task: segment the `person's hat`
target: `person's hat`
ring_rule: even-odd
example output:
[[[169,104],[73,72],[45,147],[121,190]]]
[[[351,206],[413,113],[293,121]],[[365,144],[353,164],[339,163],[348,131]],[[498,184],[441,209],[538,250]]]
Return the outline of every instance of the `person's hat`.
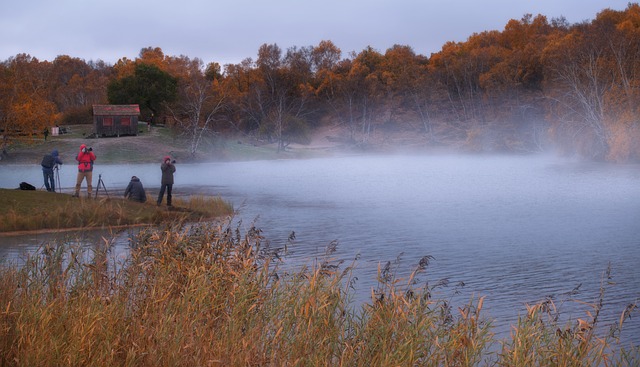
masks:
[[[169,160],[172,158],[169,156],[165,156],[163,160],[164,161]]]

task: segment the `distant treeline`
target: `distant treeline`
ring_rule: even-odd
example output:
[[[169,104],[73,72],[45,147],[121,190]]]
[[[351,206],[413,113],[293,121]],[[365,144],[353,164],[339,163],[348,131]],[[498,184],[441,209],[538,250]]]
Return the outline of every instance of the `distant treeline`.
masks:
[[[316,46],[294,47],[283,50],[276,44],[264,44],[259,49],[256,61],[248,58],[238,64],[205,64],[198,58],[165,55],[158,47],[143,48],[136,60],[122,58],[114,65],[62,55],[51,61],[41,61],[23,53],[0,63],[0,127],[6,131],[22,130],[41,131],[46,126],[91,122],[91,106],[95,104],[140,104],[142,121],[165,122],[189,138],[193,154],[200,142],[213,134],[240,133],[278,143],[279,150],[294,142],[304,143],[315,129],[329,124],[346,127],[345,142],[366,147],[375,136],[390,131],[405,131],[424,138],[425,146],[453,146],[472,151],[533,152],[552,148],[591,159],[623,162],[640,161],[640,4],[631,2],[624,11],[604,9],[592,21],[569,25],[565,18],[525,15],[521,20],[510,20],[502,31],[488,31],[472,35],[464,42],[445,44],[439,52],[427,56],[416,54],[409,45],[394,45],[383,53],[371,48],[344,56],[339,48],[327,39]],[[3,147],[20,138],[4,134]]]

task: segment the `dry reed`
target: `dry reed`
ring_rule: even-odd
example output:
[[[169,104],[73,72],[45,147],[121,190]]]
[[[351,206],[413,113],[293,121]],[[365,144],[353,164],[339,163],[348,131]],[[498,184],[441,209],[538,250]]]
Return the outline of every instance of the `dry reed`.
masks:
[[[7,265],[0,268],[0,366],[375,366],[559,366],[636,365],[640,362],[638,348],[616,347],[615,338],[596,336],[598,300],[589,318],[560,328],[552,317],[553,304],[548,302],[530,306],[507,340],[497,341],[491,331],[491,323],[481,315],[484,298],[473,299],[455,311],[447,301],[432,298],[433,287],[416,288],[415,276],[426,268],[429,258],[422,259],[408,280],[397,279],[389,267],[380,267],[378,287],[372,292],[371,302],[358,306],[352,302],[351,265],[343,269],[331,256],[331,247],[325,258],[294,271],[284,271],[281,260],[285,255],[282,250],[270,248],[258,229],[252,228],[245,233],[225,222],[221,224],[174,225],[155,230],[143,231],[137,236],[126,264],[116,267],[109,258],[110,243],[106,240],[89,250],[62,244],[46,246],[19,267]],[[620,324],[636,309],[629,307]],[[491,345],[502,344],[498,353]]]

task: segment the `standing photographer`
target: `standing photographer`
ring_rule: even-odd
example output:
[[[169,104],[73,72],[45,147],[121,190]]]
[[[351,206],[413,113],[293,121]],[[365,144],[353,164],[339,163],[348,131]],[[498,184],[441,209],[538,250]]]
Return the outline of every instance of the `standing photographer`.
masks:
[[[75,190],[73,197],[79,197],[79,193],[81,185],[83,180],[86,179],[87,185],[87,191],[88,197],[91,197],[92,189],[92,175],[93,163],[96,159],[96,157],[92,150],[92,148],[88,148],[84,143],[80,147],[80,151],[75,159],[78,161],[78,171],[76,183]]]
[[[41,162],[45,187],[48,192],[56,192],[55,182],[54,177],[54,169],[57,169],[57,165],[62,165],[62,161],[60,159],[58,150],[53,150],[50,154],[46,154],[43,158]]]
[[[172,206],[172,188],[174,181],[174,173],[176,169],[174,164],[175,160],[172,161],[169,156],[165,156],[161,165],[162,176],[161,181],[161,186],[159,194],[157,201],[157,206],[161,205],[163,199],[165,188],[167,192],[167,204],[169,207]]]

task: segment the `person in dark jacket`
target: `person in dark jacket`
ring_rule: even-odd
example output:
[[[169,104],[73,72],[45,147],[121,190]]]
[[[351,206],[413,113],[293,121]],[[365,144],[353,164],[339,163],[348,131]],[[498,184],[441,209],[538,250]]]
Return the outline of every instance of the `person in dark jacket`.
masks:
[[[169,156],[165,156],[161,165],[162,176],[161,179],[161,186],[159,194],[157,201],[157,206],[161,205],[165,191],[166,189],[167,195],[167,205],[172,207],[172,188],[174,181],[174,173],[176,170],[174,163]]]
[[[139,202],[144,203],[147,199],[145,191],[143,186],[140,180],[137,176],[132,176],[131,180],[126,189],[124,193],[125,198],[130,200]]]
[[[62,161],[59,157],[59,151],[54,149],[50,154],[46,154],[43,158],[41,163],[45,187],[48,192],[55,192],[56,190],[54,176],[54,170],[58,168],[57,165],[62,165]]]

